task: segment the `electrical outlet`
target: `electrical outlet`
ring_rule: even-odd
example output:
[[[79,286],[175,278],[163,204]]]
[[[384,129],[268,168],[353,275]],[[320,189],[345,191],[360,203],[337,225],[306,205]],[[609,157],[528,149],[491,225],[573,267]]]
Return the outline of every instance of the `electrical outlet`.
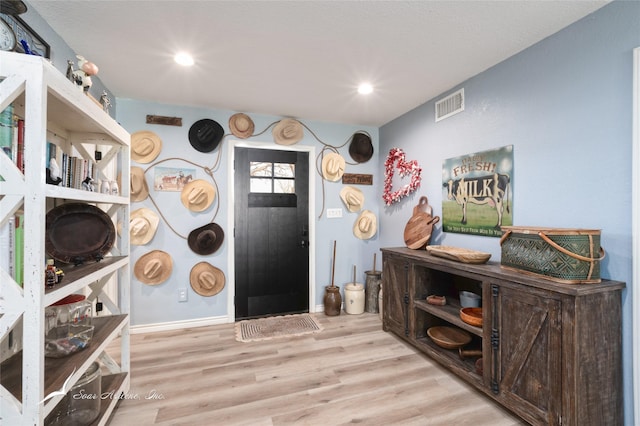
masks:
[[[327,218],[338,218],[342,217],[342,208],[331,208],[326,210],[327,214]]]
[[[178,301],[181,302],[186,302],[188,299],[187,293],[187,289],[185,288],[179,288],[178,291]]]

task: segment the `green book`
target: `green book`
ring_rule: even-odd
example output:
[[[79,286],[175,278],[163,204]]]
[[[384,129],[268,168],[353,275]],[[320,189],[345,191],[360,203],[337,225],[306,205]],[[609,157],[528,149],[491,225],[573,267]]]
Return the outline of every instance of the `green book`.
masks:
[[[9,157],[9,158],[13,159],[12,154],[13,134],[14,130],[13,111],[13,105],[9,105],[0,114],[0,149],[6,153]]]

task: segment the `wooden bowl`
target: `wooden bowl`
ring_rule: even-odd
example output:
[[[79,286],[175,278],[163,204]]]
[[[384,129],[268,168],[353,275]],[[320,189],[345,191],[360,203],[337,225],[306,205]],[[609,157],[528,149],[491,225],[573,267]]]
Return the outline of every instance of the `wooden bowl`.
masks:
[[[427,246],[426,249],[430,254],[435,256],[464,263],[475,264],[482,264],[487,262],[490,258],[492,254],[463,248],[439,245],[435,245],[433,246]]]
[[[460,309],[460,317],[464,322],[474,326],[481,327],[482,325],[482,308],[474,307],[468,307]]]
[[[467,332],[458,328],[446,326],[435,326],[427,329],[427,334],[433,341],[437,345],[446,349],[456,349],[465,345],[471,341],[471,335]]]

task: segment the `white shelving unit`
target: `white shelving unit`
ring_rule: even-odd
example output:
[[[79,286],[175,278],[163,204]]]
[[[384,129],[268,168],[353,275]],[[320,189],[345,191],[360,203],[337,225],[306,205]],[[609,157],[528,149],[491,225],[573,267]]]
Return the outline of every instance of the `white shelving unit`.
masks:
[[[24,216],[24,286],[20,287],[7,271],[0,269],[0,340],[6,337],[19,320],[23,322],[22,351],[0,364],[0,424],[14,425],[21,424],[40,425],[61,399],[60,395],[42,402],[52,392],[61,390],[66,380],[70,388],[94,361],[100,360],[103,368],[102,391],[115,396],[101,400],[101,415],[95,424],[105,424],[118,401],[118,395],[129,390],[130,376],[129,340],[130,280],[129,243],[129,151],[130,135],[96,104],[45,59],[39,57],[0,51],[0,112],[13,103],[14,111],[25,120],[24,153],[24,173],[4,154],[0,152],[0,206],[0,226],[5,225],[16,212],[21,211]],[[44,287],[45,251],[45,217],[48,209],[66,202],[83,202],[95,205],[108,213],[115,223],[122,223],[122,229],[113,247],[103,260],[78,266],[64,265],[65,278],[51,290]],[[99,299],[110,313],[93,317],[95,329],[92,341],[86,349],[65,358],[53,359],[44,357],[44,308],[69,294],[85,292],[90,300]],[[116,196],[45,184],[47,142],[52,142],[68,153],[72,152],[85,159],[93,159],[96,148],[102,152],[102,160],[97,162],[98,178],[115,180],[114,172],[119,174],[121,194]],[[106,291],[109,286],[115,286],[117,297],[109,297]],[[118,356],[114,359],[107,353],[107,348]]]

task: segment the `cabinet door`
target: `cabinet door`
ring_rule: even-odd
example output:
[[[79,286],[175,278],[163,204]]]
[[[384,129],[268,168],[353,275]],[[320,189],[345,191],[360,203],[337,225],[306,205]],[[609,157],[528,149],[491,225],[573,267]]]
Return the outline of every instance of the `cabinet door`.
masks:
[[[562,362],[560,314],[561,302],[522,288],[516,289],[492,284],[492,304],[495,308],[492,313],[492,364],[491,368],[492,390],[503,403],[532,424],[559,424],[562,398]]]
[[[409,334],[408,323],[408,303],[409,299],[408,290],[408,276],[409,266],[407,261],[390,256],[385,256],[383,260],[383,330],[390,331],[407,338]]]

